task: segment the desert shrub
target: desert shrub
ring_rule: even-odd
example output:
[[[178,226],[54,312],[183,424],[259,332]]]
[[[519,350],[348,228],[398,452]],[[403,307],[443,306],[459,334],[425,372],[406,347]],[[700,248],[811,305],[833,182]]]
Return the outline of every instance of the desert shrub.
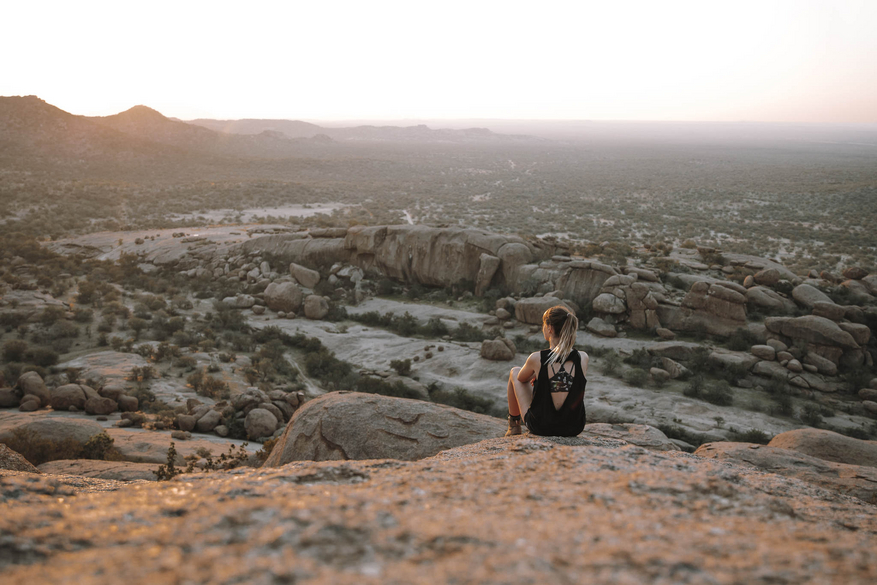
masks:
[[[394,294],[396,286],[396,283],[392,280],[387,278],[383,278],[378,280],[376,284],[376,294],[380,296],[388,296]]]
[[[11,362],[15,362],[23,360],[28,350],[28,343],[23,340],[9,340],[4,343],[2,353],[4,361]]]
[[[709,349],[702,347],[697,347],[692,352],[692,354],[688,361],[688,368],[695,374],[703,374],[708,373],[711,369],[709,358]]]
[[[27,351],[25,357],[26,361],[35,365],[43,367],[48,367],[57,364],[59,359],[59,354],[55,351],[44,348],[32,348]]]
[[[265,441],[259,451],[256,452],[256,456],[259,460],[263,462],[267,460],[280,438],[273,438]]]
[[[375,394],[405,398],[418,399],[423,398],[418,392],[406,386],[403,382],[399,381],[392,383],[387,382],[380,378],[369,376],[365,376],[358,379],[355,386],[356,391]]]
[[[727,406],[731,405],[733,401],[731,388],[728,382],[724,380],[720,380],[709,383],[703,391],[701,395],[702,399],[713,404],[721,406]]]
[[[400,335],[409,337],[418,332],[419,326],[417,319],[407,311],[403,315],[395,318],[390,328]]]
[[[449,334],[449,329],[439,317],[431,317],[423,328],[424,335],[431,337],[441,337]]]
[[[656,427],[669,438],[683,441],[697,447],[706,442],[706,440],[703,435],[696,433],[677,425],[664,424],[660,424]]]
[[[53,324],[64,318],[65,313],[64,310],[59,307],[48,307],[39,315],[39,321],[44,325],[48,326]]]
[[[643,387],[649,376],[648,372],[640,368],[636,367],[625,372],[623,378],[628,385],[636,387]]]
[[[156,481],[167,481],[172,479],[176,476],[184,473],[184,470],[177,468],[176,463],[177,453],[174,442],[171,442],[167,454],[167,459],[166,464],[159,466],[157,470],[153,471],[156,476]]]
[[[333,385],[336,389],[348,385],[352,385],[352,368],[350,364],[336,358],[334,353],[325,348],[321,348],[320,350],[306,354],[304,361],[305,368],[308,374],[318,379],[323,383]]]
[[[517,352],[528,354],[536,352],[546,348],[547,344],[544,340],[540,341],[536,341],[524,335],[518,334],[513,339]]]
[[[176,359],[172,364],[176,367],[180,367],[185,368],[189,370],[193,369],[197,365],[197,361],[194,357],[186,355],[187,356],[182,356]]]
[[[660,359],[652,356],[645,348],[638,348],[633,351],[631,355],[624,358],[624,362],[638,368],[647,369],[653,367],[659,367],[661,364]]]
[[[601,360],[601,372],[609,376],[616,376],[622,366],[622,359],[616,350],[610,350]]]
[[[868,387],[870,380],[875,377],[874,373],[865,365],[854,368],[852,368],[843,373],[842,377],[845,383],[846,389],[849,393],[854,394],[858,392],[862,388]]]
[[[20,312],[7,312],[3,313],[0,313],[0,326],[4,327],[7,331],[11,331],[17,328],[21,325],[27,322],[28,317],[27,314]]]
[[[92,321],[94,316],[94,312],[90,309],[82,308],[77,308],[74,312],[74,320],[81,323],[88,323]]]
[[[428,389],[430,399],[434,402],[477,413],[498,417],[504,416],[504,412],[497,408],[492,401],[486,398],[478,397],[462,387],[457,387],[452,390],[448,391],[441,388],[436,384],[429,384]]]
[[[794,413],[791,396],[787,393],[779,393],[772,395],[773,404],[769,407],[769,413],[773,415],[790,416]]]
[[[747,329],[741,327],[736,329],[727,339],[726,342],[728,348],[734,351],[747,351],[754,345],[758,343],[758,340],[754,334]]]
[[[389,365],[393,369],[401,376],[409,376],[411,372],[411,359],[407,358],[403,360],[391,360]]]
[[[818,427],[822,425],[823,420],[822,419],[821,410],[817,405],[812,404],[805,405],[800,414],[801,421],[811,427]]]
[[[722,379],[728,382],[733,383],[746,377],[750,371],[744,364],[729,364],[717,370],[716,374]]]
[[[451,332],[451,337],[456,340],[467,342],[478,342],[483,341],[488,338],[487,334],[477,327],[465,322],[461,322],[456,329]]]
[[[850,437],[855,438],[862,440],[871,440],[871,435],[865,429],[856,427],[833,427],[831,430]]]
[[[733,431],[730,433],[735,442],[753,443],[762,444],[768,444],[772,438],[772,437],[760,430],[755,429],[751,429],[745,432]]]
[[[139,339],[141,332],[148,328],[149,324],[146,320],[138,317],[131,317],[127,322],[127,327],[135,333],[135,339]]]
[[[349,319],[349,315],[345,307],[339,305],[335,303],[330,303],[328,312],[324,318],[324,320],[331,322],[338,322],[343,321]]]

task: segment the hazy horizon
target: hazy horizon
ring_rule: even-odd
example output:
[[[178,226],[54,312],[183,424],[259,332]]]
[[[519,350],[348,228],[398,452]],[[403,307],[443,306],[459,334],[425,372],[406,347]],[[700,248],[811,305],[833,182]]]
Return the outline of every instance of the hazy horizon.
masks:
[[[0,83],[0,95],[35,95],[71,113],[106,116],[142,104],[179,119],[402,120],[550,120],[714,122],[877,123],[877,36],[871,33],[877,18],[877,3],[862,0],[743,2],[725,5],[684,0],[662,3],[633,0],[611,4],[547,2],[539,6],[510,2],[419,4],[382,0],[367,4],[343,1],[304,5],[275,2],[255,3],[242,12],[236,5],[195,2],[180,4],[160,0],[143,6],[90,0],[80,3],[10,4],[0,9],[4,22],[13,23],[0,39],[0,49],[8,56]]]

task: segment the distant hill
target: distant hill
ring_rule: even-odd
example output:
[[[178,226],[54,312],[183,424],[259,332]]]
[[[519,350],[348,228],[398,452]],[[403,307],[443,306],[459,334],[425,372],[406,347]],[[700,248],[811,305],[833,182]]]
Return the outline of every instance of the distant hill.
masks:
[[[485,144],[533,139],[525,137],[496,134],[484,128],[456,129],[431,129],[425,125],[407,126],[360,126],[345,128],[330,128],[304,122],[279,120],[199,121],[191,123],[167,117],[147,106],[139,105],[118,114],[102,117],[79,116],[64,111],[35,96],[0,97],[0,167],[10,170],[58,174],[67,177],[95,176],[118,180],[141,179],[172,181],[174,177],[231,176],[269,173],[300,177],[330,160],[348,160],[350,153],[338,148],[340,144],[425,144],[456,143]]]
[[[431,143],[446,142],[462,143],[471,142],[489,142],[533,139],[527,136],[497,134],[485,128],[451,129],[433,129],[423,124],[414,126],[366,125],[339,128],[325,127],[302,121],[261,119],[225,120],[197,119],[188,123],[228,134],[251,135],[267,132],[279,132],[288,138],[314,138],[322,136],[338,141],[407,142]]]
[[[0,158],[11,159],[87,161],[96,159],[113,160],[159,156],[164,149],[149,141],[100,124],[87,117],[73,115],[47,103],[35,96],[0,97]]]
[[[188,123],[224,133],[231,134],[256,135],[265,132],[278,132],[289,138],[311,138],[324,132],[323,128],[317,125],[301,121],[288,120],[255,119],[227,120],[198,119],[188,121]]]

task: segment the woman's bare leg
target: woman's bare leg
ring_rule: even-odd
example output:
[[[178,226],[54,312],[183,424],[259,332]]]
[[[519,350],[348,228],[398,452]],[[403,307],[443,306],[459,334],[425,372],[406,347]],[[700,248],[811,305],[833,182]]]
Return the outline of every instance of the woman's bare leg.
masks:
[[[524,416],[531,406],[533,395],[533,387],[528,383],[523,383],[518,380],[517,376],[521,369],[519,366],[511,369],[507,388],[507,392],[509,408],[509,414],[513,416]]]

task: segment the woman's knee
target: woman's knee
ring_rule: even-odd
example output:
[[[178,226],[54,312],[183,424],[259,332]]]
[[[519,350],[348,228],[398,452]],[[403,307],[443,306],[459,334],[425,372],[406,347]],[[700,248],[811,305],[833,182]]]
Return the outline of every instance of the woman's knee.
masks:
[[[521,367],[513,367],[510,371],[510,378],[518,379],[517,378],[517,377],[521,369]]]

